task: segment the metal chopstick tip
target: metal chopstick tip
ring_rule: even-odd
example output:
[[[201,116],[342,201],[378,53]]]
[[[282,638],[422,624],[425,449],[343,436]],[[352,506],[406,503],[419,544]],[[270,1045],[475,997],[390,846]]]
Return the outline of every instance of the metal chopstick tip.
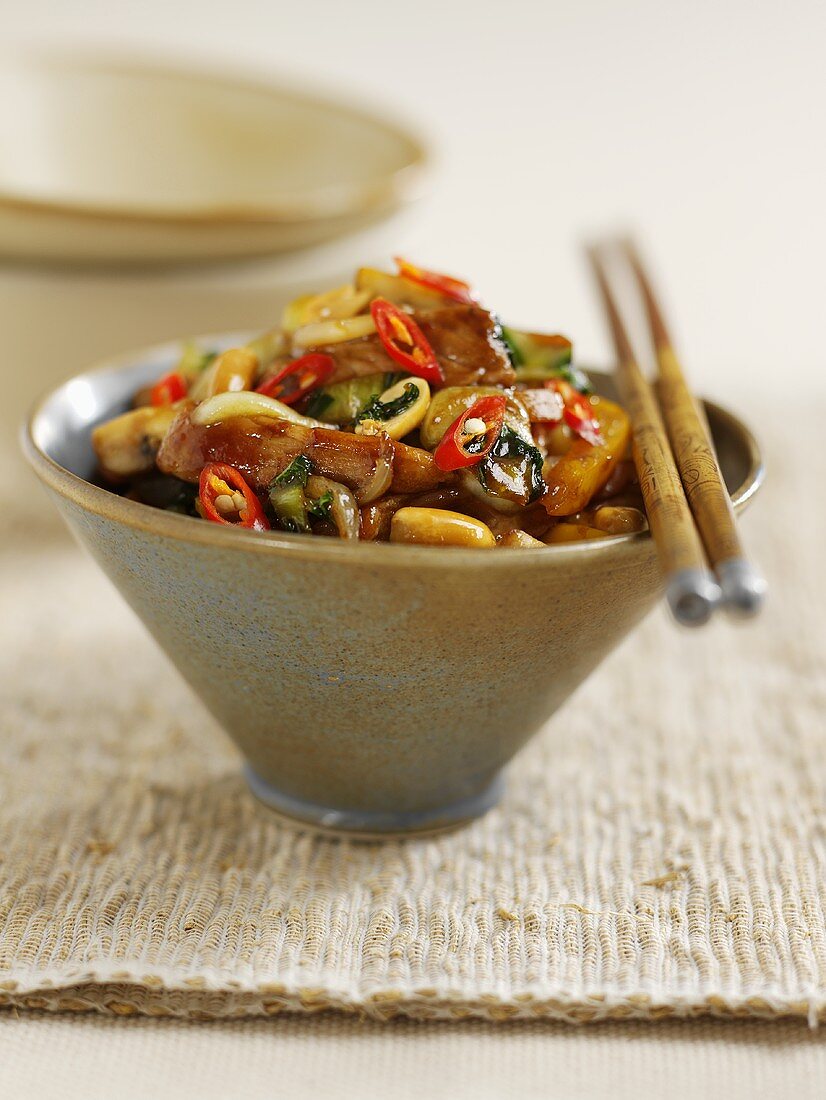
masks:
[[[691,627],[702,626],[708,621],[721,601],[721,588],[706,570],[689,568],[680,571],[669,577],[666,586],[666,599],[673,617],[679,624]]]
[[[755,616],[760,610],[764,602],[767,589],[766,581],[750,562],[742,558],[733,558],[718,564],[716,570],[721,590],[724,609],[734,618],[745,619]]]

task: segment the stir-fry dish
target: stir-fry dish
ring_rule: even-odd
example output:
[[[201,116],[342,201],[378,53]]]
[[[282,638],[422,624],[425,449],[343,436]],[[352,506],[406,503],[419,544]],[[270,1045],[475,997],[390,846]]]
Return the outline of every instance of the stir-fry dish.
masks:
[[[629,452],[630,424],[619,405],[592,393],[587,377],[572,363],[572,343],[563,336],[531,334],[506,327],[478,301],[467,283],[399,261],[396,275],[363,267],[350,285],[296,299],[285,309],[280,325],[242,346],[218,353],[188,344],[174,369],[134,396],[133,408],[96,428],[92,437],[102,480],[132,499],[223,525],[324,536],[444,546],[528,548],[644,530],[646,522]]]

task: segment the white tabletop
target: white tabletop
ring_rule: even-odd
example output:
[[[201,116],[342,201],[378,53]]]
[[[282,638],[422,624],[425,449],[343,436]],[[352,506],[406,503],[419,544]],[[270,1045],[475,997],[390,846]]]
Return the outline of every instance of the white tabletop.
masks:
[[[402,1021],[385,1025],[338,1017],[295,1018],[203,1024],[145,1019],[70,1018],[22,1014],[19,1019],[0,1019],[0,1093],[11,1100],[182,1100],[282,1100],[534,1100],[648,1100],[762,1100],[769,1097],[822,1100],[826,1065],[826,1044],[800,1020],[775,1023],[705,1020],[575,1026],[544,1023],[492,1024],[481,1022],[427,1025]]]
[[[730,401],[746,390],[776,388],[804,400],[808,388],[826,388],[822,327],[826,97],[823,61],[826,7],[818,0],[790,3],[719,0],[664,4],[652,0],[449,4],[430,0],[402,6],[374,0],[304,4],[249,0],[210,6],[199,0],[144,0],[136,5],[30,0],[4,11],[4,44],[103,44],[148,53],[213,59],[243,72],[299,79],[406,118],[436,141],[440,157],[432,194],[399,230],[402,246],[419,262],[470,277],[504,317],[572,335],[584,362],[608,358],[608,343],[578,246],[585,236],[618,228],[637,229],[658,271],[696,388]],[[306,1020],[206,1025],[0,1016],[0,1094],[7,1096],[137,1095],[129,1081],[148,1085],[139,1095],[231,1095],[243,1069],[250,1097],[271,1095],[276,1080],[294,1096],[463,1096],[472,1083],[475,1097],[562,1095],[599,1096],[621,1079],[647,1092],[663,1079],[674,1096],[816,1095],[823,1078],[823,1044],[800,1024],[691,1023],[603,1029],[381,1026]],[[281,261],[158,276],[0,270],[0,317],[7,353],[32,376],[25,396],[96,356],[188,331],[265,324],[270,282],[285,269]],[[354,243],[337,247],[349,263],[359,259]]]

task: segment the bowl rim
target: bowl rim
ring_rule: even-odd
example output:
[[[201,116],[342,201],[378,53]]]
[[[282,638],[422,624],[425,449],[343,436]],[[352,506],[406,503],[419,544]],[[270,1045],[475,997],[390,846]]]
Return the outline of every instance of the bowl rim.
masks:
[[[330,109],[344,117],[356,119],[402,142],[409,150],[410,161],[368,181],[331,187],[302,195],[291,202],[221,204],[203,203],[190,206],[114,204],[55,197],[44,198],[0,185],[0,211],[104,222],[122,222],[138,226],[260,226],[267,225],[298,226],[315,222],[349,220],[393,209],[420,196],[433,162],[433,151],[423,137],[405,121],[396,121],[378,111],[297,81],[269,79],[260,73],[247,76],[227,64],[178,58],[173,55],[150,57],[138,51],[98,50],[69,51],[46,48],[27,52],[17,63],[21,65],[62,67],[152,75],[191,77],[232,88],[277,95],[292,102]]]
[[[396,566],[408,560],[418,567],[441,569],[484,562],[495,568],[511,568],[517,560],[534,567],[608,552],[630,553],[652,544],[650,531],[534,548],[498,548],[495,554],[482,554],[476,549],[405,545],[386,542],[360,542],[356,544],[332,538],[315,538],[278,531],[256,532],[222,526],[127,499],[72,472],[51,458],[36,441],[36,427],[48,404],[62,390],[79,381],[117,372],[139,365],[141,360],[168,358],[172,362],[180,350],[181,340],[160,343],[109,357],[53,386],[36,401],[21,426],[20,443],[26,459],[44,484],[85,511],[133,529],[171,538],[177,541],[281,556],[287,554],[308,560],[346,562],[356,565]],[[747,452],[748,469],[743,482],[732,495],[732,505],[738,514],[750,503],[765,479],[765,466],[762,453],[753,433],[739,417],[717,403],[701,397],[702,405],[741,439]],[[216,333],[192,337],[197,343],[232,345],[249,337],[243,333]],[[610,372],[584,366],[591,377],[610,379]]]

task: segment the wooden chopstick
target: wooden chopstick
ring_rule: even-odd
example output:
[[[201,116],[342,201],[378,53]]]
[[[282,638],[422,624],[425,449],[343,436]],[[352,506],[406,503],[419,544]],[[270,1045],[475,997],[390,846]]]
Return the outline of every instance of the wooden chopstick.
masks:
[[[670,337],[659,303],[636,247],[630,239],[621,243],[622,251],[634,274],[644,303],[659,368],[657,391],[665,423],[684,488],[711,565],[717,574],[725,609],[736,616],[748,617],[757,613],[762,605],[766,588],[764,579],[747,559],[737,528],[731,500],[723,479],[705,418],[689,389]]]
[[[666,584],[666,598],[674,618],[683,625],[701,625],[709,619],[720,598],[720,589],[707,568],[702,544],[695,526],[655,397],[637,363],[607,279],[600,250],[589,247],[588,253],[607,316],[617,355],[616,379],[633,427],[633,456],[653,538]]]

